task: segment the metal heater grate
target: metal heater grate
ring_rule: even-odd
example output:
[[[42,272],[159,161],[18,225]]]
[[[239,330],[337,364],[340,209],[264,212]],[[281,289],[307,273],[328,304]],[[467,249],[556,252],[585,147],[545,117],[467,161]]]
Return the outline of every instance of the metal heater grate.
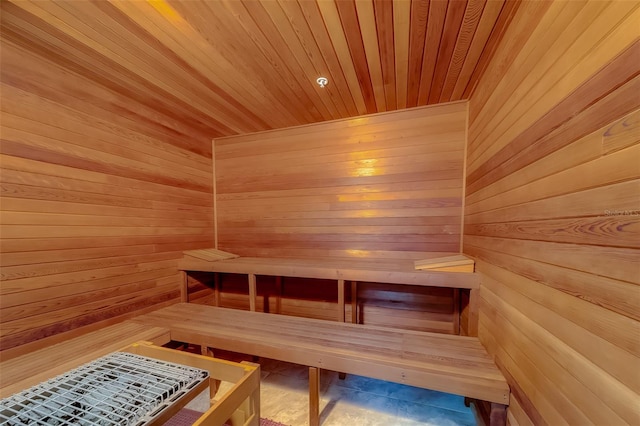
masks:
[[[65,425],[69,424],[92,425],[144,425],[154,420],[169,406],[196,386],[208,378],[208,371],[123,352],[115,352],[71,371],[4,399],[0,400],[0,425]]]

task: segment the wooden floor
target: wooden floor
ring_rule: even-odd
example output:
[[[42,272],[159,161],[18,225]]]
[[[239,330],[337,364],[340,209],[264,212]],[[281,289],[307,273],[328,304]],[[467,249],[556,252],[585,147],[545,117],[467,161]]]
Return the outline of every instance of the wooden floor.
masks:
[[[271,358],[307,366],[354,374],[456,394],[500,404],[509,404],[509,388],[505,379],[477,338],[411,331],[253,312],[182,303],[157,310],[133,319],[143,324],[160,325],[171,329],[171,339],[227,350]]]

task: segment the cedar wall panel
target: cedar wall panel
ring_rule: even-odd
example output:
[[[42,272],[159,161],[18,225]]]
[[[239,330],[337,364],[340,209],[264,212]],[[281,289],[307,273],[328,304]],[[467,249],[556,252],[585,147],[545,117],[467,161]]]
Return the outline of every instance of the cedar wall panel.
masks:
[[[460,243],[463,183],[463,168],[467,103],[452,103],[248,135],[216,139],[215,144],[216,197],[219,248],[245,256],[328,258],[422,258],[425,252],[459,252]]]
[[[60,65],[62,59],[37,48],[35,44],[3,26],[1,82],[2,109],[0,246],[1,250],[0,343],[3,350],[80,327],[177,300],[180,278],[176,265],[182,250],[213,246],[212,165],[209,142],[205,141],[203,150],[194,144],[203,135],[190,133],[176,120],[150,108],[111,86],[104,86],[88,77],[80,68]]]
[[[640,424],[640,358],[640,110],[640,46],[638,40],[639,4],[635,2],[555,2],[523,2],[470,100],[464,240],[463,252],[477,258],[477,269],[482,275],[479,333],[482,340],[510,380],[513,396],[508,418],[512,425],[573,424]],[[518,28],[531,25],[534,32],[523,37]]]
[[[460,251],[464,151],[467,108],[466,102],[426,107],[255,134],[217,139],[215,143],[216,202],[219,248],[245,256],[316,258],[335,258],[338,263],[353,258],[377,261],[421,258]],[[367,283],[358,283],[358,321],[362,323],[450,333],[456,333],[453,305],[457,300],[450,289],[435,289]],[[338,318],[336,282],[313,282],[306,280],[285,279],[280,290],[275,290],[265,277],[258,277],[258,309],[294,315],[334,320]],[[221,306],[247,309],[246,276],[238,287],[228,275],[221,279]],[[347,299],[347,319],[351,320],[350,303]]]

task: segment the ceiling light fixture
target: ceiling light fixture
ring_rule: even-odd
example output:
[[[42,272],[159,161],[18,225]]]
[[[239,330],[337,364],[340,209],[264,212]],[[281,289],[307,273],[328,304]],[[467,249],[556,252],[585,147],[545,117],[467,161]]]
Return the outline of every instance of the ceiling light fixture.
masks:
[[[325,77],[319,77],[316,81],[320,87],[320,88],[324,88],[328,83],[328,79]]]

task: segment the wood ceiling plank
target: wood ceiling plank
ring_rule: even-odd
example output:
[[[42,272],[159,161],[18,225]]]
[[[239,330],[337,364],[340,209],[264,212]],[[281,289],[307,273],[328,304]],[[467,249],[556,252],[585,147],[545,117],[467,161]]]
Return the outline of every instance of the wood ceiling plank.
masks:
[[[269,66],[269,61],[256,46],[241,25],[234,22],[233,15],[219,2],[190,2],[172,1],[171,5],[182,15],[187,22],[208,40],[216,40],[216,45],[220,52],[235,66],[236,76],[239,86],[251,82],[254,96],[262,95],[265,99],[264,105],[271,105],[271,116],[291,117],[280,122],[300,123],[320,119],[319,115],[313,116],[308,105],[304,105],[301,101],[304,96],[290,97],[291,90],[286,81],[288,74],[284,69],[277,70]],[[243,51],[254,51],[254,55],[239,55]]]
[[[2,31],[24,47],[30,39],[40,54],[64,61],[84,76],[122,94],[161,111],[147,122],[149,128],[171,116],[176,128],[189,122],[210,137],[259,131],[416,106],[463,97],[471,92],[503,35],[519,2],[502,7],[505,0],[354,0],[243,1],[223,0],[218,2],[167,0],[144,2],[117,0],[111,2],[41,1],[19,1],[2,3],[9,13]],[[330,77],[330,85],[322,90],[311,82],[321,74]]]
[[[450,1],[447,8],[445,22],[439,48],[429,96],[428,104],[434,104],[439,102],[446,76],[454,50],[466,8],[467,0],[457,0],[455,1]]]
[[[297,98],[302,104],[302,108],[306,109],[306,114],[312,117],[311,121],[317,121],[322,117],[312,99],[316,96],[311,87],[305,84],[302,84],[296,76],[303,73],[296,61],[286,63],[278,52],[284,48],[283,41],[281,38],[273,38],[269,39],[263,32],[260,26],[255,21],[241,2],[233,0],[224,0],[223,3],[235,19],[232,23],[237,21],[244,30],[247,36],[253,41],[254,47],[257,47],[270,65],[287,85],[290,91],[298,94]]]
[[[427,21],[429,10],[430,0],[411,0],[411,15],[409,50],[408,78],[407,99],[407,107],[411,108],[417,106],[422,67],[427,25]]]
[[[465,90],[462,97],[464,99],[468,99],[473,92],[480,79],[484,74],[487,67],[511,23],[515,16],[520,4],[518,1],[506,1],[496,21],[493,29],[471,76],[470,81]],[[528,35],[535,26],[546,10],[552,3],[550,2],[537,2],[538,10],[534,12],[534,17],[522,25],[518,27],[522,36]],[[495,75],[494,79],[499,79],[499,75]]]
[[[336,83],[338,77],[333,75],[321,52],[313,34],[301,9],[299,3],[287,0],[280,0],[279,3],[282,10],[289,21],[291,28],[297,35],[306,57],[309,59],[316,73],[308,78],[307,84],[311,85],[325,102],[331,101],[334,109],[334,118],[343,118],[348,116],[347,109],[339,91],[339,87]],[[321,76],[328,77],[330,84],[321,89],[316,83],[316,79]]]
[[[472,41],[486,4],[487,0],[469,0],[460,29],[456,43],[443,86],[439,102],[446,102],[451,100],[453,91],[463,66],[466,57],[471,46]]]
[[[505,0],[494,0],[486,2],[481,17],[468,50],[451,96],[451,100],[459,100],[463,98],[463,94],[469,82],[475,67],[482,53],[504,5]]]
[[[357,9],[358,21],[360,25],[364,47],[375,98],[376,106],[378,111],[386,111],[393,108],[387,108],[385,93],[385,89],[378,39],[375,14],[373,0],[356,0],[355,4]]]
[[[264,122],[270,127],[276,127],[295,121],[290,111],[282,111],[282,115],[272,114],[274,106],[260,89],[259,85],[252,80],[239,79],[243,73],[238,71],[232,59],[226,57],[221,50],[221,46],[210,43],[209,40],[166,2],[156,2],[152,3],[123,1],[117,0],[112,3],[138,25],[143,28],[192,68],[197,70],[204,76],[204,80],[207,86],[197,91],[197,96],[208,96],[210,92],[208,85],[219,86],[225,94],[224,99],[233,106],[238,105],[252,112],[244,121],[240,117],[240,127],[247,127],[252,116],[260,117],[263,121],[255,123],[253,127],[264,128]],[[215,83],[207,76],[216,75]]]
[[[382,0],[374,0],[375,19],[377,28],[378,42],[381,59],[381,63],[387,108],[391,110],[397,109],[396,82],[396,73],[394,37],[394,17],[393,2]]]
[[[327,1],[317,0],[317,5],[321,13],[334,48],[348,83],[349,89],[353,97],[359,114],[366,114],[367,110],[367,105],[364,98],[364,95],[359,83],[357,73],[351,57],[347,40],[342,28],[340,16],[335,3]]]
[[[377,112],[374,93],[371,80],[371,76],[369,71],[364,47],[356,10],[355,3],[351,2],[337,2],[336,4],[340,18],[342,28],[348,44],[351,57],[363,95],[368,113],[372,113]]]
[[[119,22],[110,17],[105,16],[104,8],[112,9],[110,5],[84,2],[37,2],[38,7],[50,15],[54,26],[61,18],[67,25],[60,28],[68,28],[67,33],[88,47],[95,50],[117,62],[121,62],[132,71],[168,91],[182,95],[185,101],[195,104],[208,111],[209,115],[227,117],[239,126],[250,121],[252,117],[257,117],[240,103],[233,105],[233,100],[240,92],[229,92],[230,88],[222,90],[231,96],[221,96],[217,93],[207,90],[206,86],[201,86],[181,67],[172,60],[168,60],[149,43],[140,37],[140,33],[130,33],[129,28],[122,27]],[[218,105],[214,113],[211,107],[214,103]],[[142,14],[152,16],[148,9]],[[239,111],[233,107],[240,107]]]
[[[442,34],[444,27],[447,8],[447,0],[431,0],[429,8],[426,37],[423,56],[422,69],[418,97],[418,105],[427,105],[429,100],[431,85],[435,70]]]
[[[311,84],[320,102],[314,102],[326,121],[340,117],[332,101],[317,84],[313,83],[319,75],[326,74],[325,67],[317,68],[310,59],[309,56],[280,5],[276,2],[271,1],[261,3],[250,0],[243,2],[251,14],[254,14],[254,18],[261,26],[268,25],[279,33],[280,37],[285,41],[286,49],[282,52],[288,52],[288,57],[283,58],[286,62],[295,60],[300,66],[303,71],[300,78],[307,81],[307,84]],[[302,80],[300,84],[305,84]]]
[[[314,106],[324,120],[331,119],[335,113],[333,104],[319,91],[319,87],[310,85],[310,81],[315,81],[317,73],[309,61],[302,58],[305,54],[298,41],[286,18],[277,4],[270,3],[271,7],[254,1],[246,1],[242,3],[268,39],[279,53],[283,61],[291,68],[296,68],[295,74],[301,87],[310,89],[308,93],[312,94],[311,98]],[[272,21],[268,8],[274,13],[276,21]],[[290,51],[290,44],[296,48],[295,52]],[[280,9],[280,14],[274,11]]]
[[[403,109],[407,107],[408,89],[409,57],[409,49],[411,30],[410,26],[411,22],[411,0],[394,0],[393,7],[394,34],[395,52],[397,109]]]
[[[327,65],[333,79],[329,84],[336,85],[346,107],[348,112],[348,116],[354,116],[359,115],[354,98],[350,91],[349,85],[337,55],[330,36],[317,3],[313,1],[299,1],[298,4],[301,9]]]

